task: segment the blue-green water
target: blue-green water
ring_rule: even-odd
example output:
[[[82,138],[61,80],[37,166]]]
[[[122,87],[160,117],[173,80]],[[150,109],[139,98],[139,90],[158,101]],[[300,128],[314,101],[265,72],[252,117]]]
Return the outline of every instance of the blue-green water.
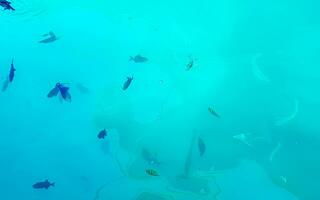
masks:
[[[11,200],[171,200],[320,200],[320,127],[318,122],[320,109],[320,56],[320,17],[318,13],[320,3],[314,0],[298,1],[281,0],[277,1],[230,0],[222,1],[210,0],[190,1],[122,1],[94,0],[90,1],[12,0],[13,11],[0,9],[0,88],[8,84],[8,76],[12,59],[16,69],[14,79],[0,95],[0,200]],[[58,81],[68,87],[72,98],[71,102],[65,101],[60,94],[50,99],[46,96]],[[33,184],[47,179],[56,185],[47,189],[34,189]],[[49,31],[54,32],[58,39],[49,43],[39,43]],[[136,63],[128,58],[138,55],[148,58],[146,62]],[[124,83],[131,75],[133,79],[127,90],[122,89]],[[103,128],[108,132],[104,140],[96,137]],[[148,175],[147,170],[155,171],[159,176]]]

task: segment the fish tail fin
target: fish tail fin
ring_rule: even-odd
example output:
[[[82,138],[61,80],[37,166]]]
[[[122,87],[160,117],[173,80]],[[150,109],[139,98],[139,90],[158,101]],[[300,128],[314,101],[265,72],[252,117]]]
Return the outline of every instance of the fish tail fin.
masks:
[[[53,188],[55,185],[54,181],[53,183],[50,184]]]

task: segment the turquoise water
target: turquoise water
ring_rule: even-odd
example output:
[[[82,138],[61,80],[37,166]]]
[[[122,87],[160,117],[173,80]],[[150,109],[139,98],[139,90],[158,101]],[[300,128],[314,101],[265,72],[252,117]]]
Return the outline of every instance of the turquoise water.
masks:
[[[319,186],[320,182],[320,129],[318,121],[320,109],[320,64],[319,53],[320,18],[318,13],[320,3],[314,0],[298,1],[281,0],[277,1],[230,0],[222,1],[201,0],[197,1],[118,1],[96,0],[89,1],[11,0],[15,11],[0,9],[0,88],[4,88],[0,95],[0,200],[58,200],[208,200],[320,200]],[[69,88],[71,102],[64,98],[60,86],[58,96],[46,97],[58,82]],[[36,189],[32,185],[47,180],[55,187]],[[9,83],[8,78],[12,59],[16,70],[13,81]],[[47,43],[38,42],[49,37],[52,30],[57,39]],[[144,62],[135,62],[129,58],[138,55],[148,59]],[[134,77],[127,90],[122,89],[128,77]],[[104,128],[107,132],[105,139],[96,137]]]

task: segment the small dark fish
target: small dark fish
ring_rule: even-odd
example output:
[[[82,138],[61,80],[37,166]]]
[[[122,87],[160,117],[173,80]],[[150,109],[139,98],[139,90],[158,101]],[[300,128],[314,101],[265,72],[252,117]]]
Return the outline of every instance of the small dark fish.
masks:
[[[128,89],[128,88],[130,85],[133,79],[133,75],[132,77],[127,77],[127,79],[124,83],[122,89],[124,90]]]
[[[148,61],[148,58],[142,56],[138,54],[139,55],[134,56],[133,58],[131,55],[129,61],[132,61],[136,63],[143,63]]]
[[[152,153],[148,150],[144,148],[143,147],[141,154],[142,154],[142,158],[146,161],[149,163],[147,164],[154,165],[159,165],[160,163],[157,158],[157,154],[153,153],[155,154]]]
[[[71,96],[69,92],[69,87],[64,86],[60,84],[59,89],[61,96],[65,101],[67,101],[71,102]]]
[[[41,43],[50,43],[56,41],[58,39],[55,34],[51,31],[49,33],[42,35],[45,37],[49,36],[49,37],[38,42]]]
[[[69,92],[69,87],[67,87],[60,83],[57,83],[55,87],[52,89],[50,91],[47,95],[48,99],[49,98],[57,96],[60,92],[60,94],[63,100],[70,102],[71,102],[71,96]]]
[[[104,139],[106,137],[107,133],[106,129],[104,129],[100,131],[97,137],[100,139]]]
[[[15,68],[13,62],[13,58],[12,61],[8,77],[6,79],[3,83],[2,88],[2,92],[6,91],[10,83],[13,82],[13,81],[15,74],[16,69]]]
[[[201,156],[203,156],[206,150],[206,147],[204,141],[200,138],[198,138],[198,147],[200,155]]]
[[[209,107],[208,110],[212,115],[218,118],[220,118],[220,116],[215,110],[213,107]]]
[[[186,67],[186,71],[188,71],[192,68],[194,64],[194,60],[192,58],[187,65]]]
[[[192,57],[194,56],[189,55],[188,58],[189,56],[189,61],[186,66],[186,71],[187,71],[191,70],[194,66],[195,62],[199,59]]]
[[[11,2],[10,2],[6,0],[0,0],[0,6],[4,8],[4,10],[10,10],[15,11],[15,9],[11,6]]]
[[[158,172],[156,170],[152,169],[146,169],[146,173],[151,176],[159,176]]]
[[[9,81],[12,82],[14,78],[16,69],[15,69],[13,61],[13,60],[12,58],[11,69],[10,67],[9,77]]]
[[[38,182],[33,185],[33,188],[36,189],[47,189],[51,186],[54,187],[55,185],[55,183],[51,183],[47,180],[46,180],[42,182]]]

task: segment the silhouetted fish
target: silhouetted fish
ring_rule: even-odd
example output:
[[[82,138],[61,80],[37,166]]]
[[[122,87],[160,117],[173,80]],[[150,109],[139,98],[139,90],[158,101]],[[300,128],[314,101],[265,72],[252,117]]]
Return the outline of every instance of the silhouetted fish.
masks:
[[[15,68],[13,62],[13,58],[12,61],[8,77],[7,77],[3,83],[2,88],[2,92],[6,91],[10,83],[13,81],[15,74],[16,69]]]
[[[69,87],[68,87],[61,85],[60,84],[59,89],[60,93],[63,99],[70,102],[71,100],[71,96],[69,92]]]
[[[147,169],[146,172],[148,175],[153,176],[159,176],[158,172],[156,170],[152,169]]]
[[[124,90],[128,89],[128,88],[130,85],[133,79],[133,77],[127,77],[127,79],[124,83],[122,89]]]
[[[71,102],[71,96],[69,92],[69,87],[67,87],[60,83],[57,83],[55,87],[52,89],[50,91],[47,95],[48,99],[49,98],[56,96],[60,93],[61,96],[63,100],[70,102]]]
[[[206,150],[206,147],[204,141],[200,138],[198,138],[198,147],[200,155],[201,156],[203,156]]]
[[[191,70],[194,66],[195,62],[199,59],[193,57],[192,55],[187,56],[189,57],[189,61],[186,66],[186,71],[187,71]]]
[[[42,35],[45,36],[49,36],[49,37],[38,42],[41,43],[50,43],[56,41],[58,39],[55,34],[51,31],[47,34]]]
[[[220,118],[220,116],[215,110],[213,107],[209,107],[208,110],[211,114],[218,118]]]
[[[130,59],[128,60],[133,61],[136,63],[143,63],[148,61],[148,58],[142,56],[138,54],[139,55],[133,56],[135,57],[130,56]]]
[[[11,6],[11,2],[10,2],[6,0],[0,0],[0,6],[4,8],[4,10],[10,10],[14,11],[15,9]]]
[[[12,82],[14,78],[16,69],[15,68],[13,63],[13,59],[12,58],[11,69],[10,67],[9,77],[9,81]]]
[[[47,189],[51,186],[54,187],[55,185],[55,183],[51,183],[47,180],[46,180],[42,182],[38,182],[33,185],[33,188],[36,189]]]
[[[186,67],[186,71],[188,71],[192,68],[194,64],[194,61],[191,57],[190,60]]]
[[[107,134],[107,133],[106,129],[104,129],[100,131],[97,137],[100,139],[104,139]]]

